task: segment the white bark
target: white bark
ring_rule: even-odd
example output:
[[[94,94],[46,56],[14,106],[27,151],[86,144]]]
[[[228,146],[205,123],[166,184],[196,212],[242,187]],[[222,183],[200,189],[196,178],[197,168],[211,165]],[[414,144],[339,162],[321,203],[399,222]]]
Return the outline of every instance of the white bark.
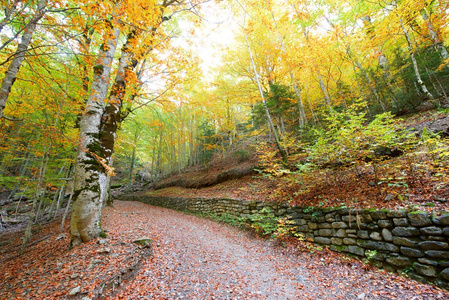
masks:
[[[119,36],[119,29],[112,29],[112,37],[105,41],[94,69],[95,74],[93,80],[90,94],[86,106],[86,110],[81,119],[80,124],[80,141],[75,164],[74,201],[71,222],[71,246],[76,246],[99,236],[101,232],[101,210],[104,198],[107,191],[107,177],[104,171],[104,164],[107,162],[100,162],[100,140],[99,140],[101,121],[105,108],[105,98],[106,100],[109,85],[111,68]]]
[[[449,58],[449,54],[442,42],[428,15],[427,14],[427,13],[424,8],[422,11],[421,9],[421,14],[424,20],[426,21],[430,36],[431,36],[433,42],[436,49],[440,51],[440,52],[441,57],[445,60]]]
[[[411,41],[410,36],[407,31],[405,27],[401,18],[399,16],[399,21],[403,32],[406,38],[409,52],[413,67],[417,82],[418,83],[421,90],[429,99],[433,100],[434,98],[432,94],[428,91],[427,87],[424,82],[423,82],[419,71],[418,64],[415,57],[412,44]]]
[[[270,129],[273,133],[275,138],[276,145],[280,152],[283,158],[284,157],[286,156],[286,154],[280,143],[280,141],[272,120],[271,115],[268,109],[263,91],[261,83],[259,78],[260,76],[257,71],[255,63],[253,57],[247,34],[245,33],[245,37],[247,45],[247,49],[249,54],[253,70],[255,78],[262,101],[265,112],[267,117],[268,123]]]
[[[320,89],[322,90],[324,97],[326,106],[330,109],[328,110],[332,110],[331,101],[330,97],[328,93],[323,80],[320,72],[317,69],[318,80],[319,78]]]
[[[0,119],[3,115],[3,111],[9,96],[12,87],[15,81],[20,67],[25,57],[25,53],[27,50],[30,43],[38,22],[45,14],[45,9],[47,5],[48,0],[40,0],[38,4],[37,9],[34,15],[30,21],[26,26],[20,43],[17,48],[11,63],[10,64],[1,85],[0,90]]]
[[[290,68],[289,72],[291,81],[297,98],[298,109],[299,113],[299,126],[301,129],[304,128],[305,124],[306,124],[307,120],[305,113],[304,107],[301,94],[301,90],[297,85],[295,81],[295,78],[292,70]],[[274,14],[272,10],[271,13],[275,27],[278,32],[279,36],[279,39],[281,43],[281,48],[283,53],[287,52],[285,48],[284,39],[279,33],[279,29],[277,25],[276,19]]]

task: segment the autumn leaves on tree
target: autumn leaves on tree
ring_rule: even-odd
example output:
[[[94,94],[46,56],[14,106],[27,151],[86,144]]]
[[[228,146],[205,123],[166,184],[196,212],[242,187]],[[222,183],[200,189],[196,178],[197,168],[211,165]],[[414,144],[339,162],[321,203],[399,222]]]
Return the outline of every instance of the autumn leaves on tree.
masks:
[[[332,1],[274,1],[219,1],[214,5],[220,8],[220,15],[230,15],[229,28],[235,31],[233,45],[222,49],[220,62],[208,73],[200,69],[201,57],[194,53],[194,39],[180,39],[184,36],[193,37],[197,28],[210,26],[200,9],[205,3],[199,1],[153,0],[123,1],[3,0],[0,16],[0,136],[0,174],[3,188],[32,194],[37,197],[36,212],[47,190],[57,188],[59,193],[74,179],[73,208],[71,222],[72,245],[76,246],[101,234],[101,208],[109,199],[110,181],[114,171],[113,163],[127,169],[127,182],[132,183],[137,165],[152,181],[168,173],[179,172],[186,166],[203,163],[233,147],[238,140],[253,136],[268,136],[285,162],[315,127],[323,131],[333,113],[350,112],[354,104],[364,110],[369,120],[384,112],[403,113],[419,109],[424,105],[443,107],[448,106],[449,56],[446,47],[449,33],[448,4],[443,1]]]

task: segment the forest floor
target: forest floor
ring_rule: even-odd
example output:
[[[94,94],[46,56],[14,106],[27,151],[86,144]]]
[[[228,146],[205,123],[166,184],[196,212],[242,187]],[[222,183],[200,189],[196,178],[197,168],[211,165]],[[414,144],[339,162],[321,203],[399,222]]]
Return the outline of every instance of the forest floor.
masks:
[[[68,226],[61,235],[57,229],[60,225],[57,221],[43,226],[34,236],[23,256],[16,255],[21,236],[16,232],[9,232],[0,236],[0,299],[7,299],[125,299],[448,299],[449,292],[396,275],[373,269],[361,262],[327,250],[322,250],[303,242],[290,242],[286,244],[264,239],[230,226],[163,208],[156,207],[141,203],[116,201],[114,207],[104,208],[102,224],[109,237],[94,240],[69,251]],[[152,239],[151,249],[132,243],[137,239]],[[122,284],[117,288],[113,283],[120,280]]]

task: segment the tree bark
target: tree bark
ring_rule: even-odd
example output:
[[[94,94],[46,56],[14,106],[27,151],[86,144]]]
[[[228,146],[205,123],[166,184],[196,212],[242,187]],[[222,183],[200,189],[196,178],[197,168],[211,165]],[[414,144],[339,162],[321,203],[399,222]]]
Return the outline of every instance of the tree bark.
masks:
[[[275,140],[276,145],[282,157],[285,159],[287,158],[287,155],[285,151],[280,143],[280,140],[272,120],[271,115],[268,109],[263,91],[262,86],[259,79],[260,75],[258,74],[252,53],[247,34],[245,33],[246,42],[247,44],[247,48],[250,58],[255,78],[262,101],[263,106],[265,111],[268,123],[270,129],[273,133]]]
[[[406,38],[407,43],[409,52],[413,67],[417,82],[418,83],[421,90],[429,99],[433,100],[434,98],[432,94],[428,91],[427,87],[423,81],[420,74],[417,61],[416,60],[414,53],[413,48],[410,37],[405,27],[401,18],[399,16],[399,21],[403,32]]]
[[[449,54],[447,50],[443,44],[439,35],[428,15],[425,9],[423,9],[422,11],[421,9],[421,14],[427,25],[429,32],[431,38],[433,42],[436,49],[439,50],[441,57],[445,60],[449,58]]]
[[[4,117],[3,116],[3,111],[5,107],[7,101],[12,87],[16,79],[18,72],[25,57],[25,52],[26,52],[31,41],[33,35],[37,26],[38,21],[45,15],[45,9],[47,5],[48,0],[40,0],[38,4],[37,9],[33,17],[30,21],[26,26],[20,43],[17,48],[11,63],[10,64],[1,85],[0,90],[0,118]]]
[[[90,94],[86,106],[86,110],[81,118],[80,125],[80,140],[75,165],[75,180],[74,202],[72,211],[71,226],[71,246],[73,247],[90,240],[99,236],[101,232],[101,210],[104,199],[107,182],[106,170],[108,161],[101,158],[100,131],[100,127],[105,108],[104,100],[106,99],[109,85],[111,69],[114,55],[117,45],[119,34],[119,29],[115,28],[111,28],[111,37],[104,42],[96,64],[94,67],[94,76]]]

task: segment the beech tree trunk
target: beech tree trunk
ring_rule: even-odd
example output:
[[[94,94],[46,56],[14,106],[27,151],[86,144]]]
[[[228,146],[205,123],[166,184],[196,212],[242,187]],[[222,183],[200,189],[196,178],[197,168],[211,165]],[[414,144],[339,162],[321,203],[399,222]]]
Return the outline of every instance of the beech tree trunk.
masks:
[[[410,36],[405,27],[401,18],[399,18],[399,21],[403,32],[406,38],[409,52],[413,67],[417,82],[418,83],[421,90],[429,99],[433,100],[434,98],[432,94],[428,91],[427,87],[423,81],[420,74],[417,61],[416,60],[414,53],[413,48],[411,41]]]
[[[430,35],[436,49],[439,50],[440,54],[443,59],[447,59],[449,58],[449,54],[447,50],[443,44],[439,35],[428,15],[425,9],[423,9],[422,11],[421,9],[421,14],[424,20],[426,21],[429,32]]]
[[[273,123],[271,115],[268,109],[263,91],[262,86],[259,79],[260,75],[258,74],[252,53],[247,34],[245,32],[245,35],[247,46],[248,51],[253,69],[254,74],[262,101],[263,105],[266,115],[269,127],[272,132],[274,136],[276,145],[281,155],[284,159],[288,157],[287,156],[286,151],[285,151],[280,143],[280,140],[276,130]]]
[[[295,81],[295,78],[292,70],[289,70],[289,72],[291,80],[295,93],[297,100],[299,115],[299,129],[303,129],[307,121],[306,115],[305,113],[304,106],[301,94],[301,90],[298,86]],[[282,52],[286,53],[287,52],[285,48],[284,42],[284,38],[280,35],[279,30],[275,16],[273,11],[270,6],[271,17],[272,16],[275,27],[278,32],[281,45]],[[268,5],[267,1],[264,2]]]
[[[47,5],[48,0],[40,0],[37,7],[36,11],[34,15],[30,21],[26,26],[20,42],[17,48],[13,58],[9,66],[1,85],[0,90],[0,118],[4,117],[3,116],[3,111],[9,96],[12,87],[16,79],[18,72],[25,57],[26,52],[30,43],[38,22],[45,14],[45,9]]]
[[[105,41],[94,69],[94,76],[90,94],[86,106],[86,110],[81,118],[80,125],[80,141],[77,155],[75,163],[74,190],[74,199],[71,222],[71,246],[73,247],[90,240],[99,236],[101,232],[101,211],[107,186],[107,180],[106,169],[108,161],[101,158],[100,130],[102,118],[105,110],[104,100],[106,99],[109,85],[111,69],[114,55],[117,45],[120,30],[112,27],[111,38]]]

